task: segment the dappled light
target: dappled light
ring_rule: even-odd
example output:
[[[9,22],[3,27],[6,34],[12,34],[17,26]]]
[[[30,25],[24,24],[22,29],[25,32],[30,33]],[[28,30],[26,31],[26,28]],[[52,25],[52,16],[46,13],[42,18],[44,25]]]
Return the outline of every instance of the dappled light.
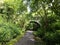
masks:
[[[60,0],[0,0],[0,45],[60,45]]]

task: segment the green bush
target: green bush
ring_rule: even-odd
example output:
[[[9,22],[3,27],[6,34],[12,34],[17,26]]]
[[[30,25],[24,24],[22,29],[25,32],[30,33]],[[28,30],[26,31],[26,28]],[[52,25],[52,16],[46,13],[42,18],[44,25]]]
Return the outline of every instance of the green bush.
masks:
[[[9,41],[14,38],[15,38],[20,34],[20,30],[17,26],[13,25],[9,25],[11,24],[7,25],[0,25],[0,40],[1,42],[5,41],[5,42]]]
[[[34,31],[34,35],[38,37],[41,37],[41,39],[44,35],[44,30],[42,30],[38,29],[35,33]]]
[[[39,37],[45,42],[46,42],[47,45],[57,45],[55,44],[60,43],[60,18],[58,18],[58,16],[54,14],[55,15],[50,15],[49,17],[47,13],[47,17],[43,16],[41,20],[40,18],[40,23],[41,25],[39,29],[36,29],[38,30],[34,32],[34,35]],[[45,18],[46,18],[46,19],[45,20]]]
[[[60,30],[56,30],[56,32],[46,32],[43,39],[45,39],[43,40],[49,43],[56,43],[54,44],[59,43],[60,43]]]
[[[33,30],[33,23],[30,23],[26,25],[26,30]]]
[[[51,27],[56,30],[60,30],[60,22],[54,22],[56,23],[52,23]]]

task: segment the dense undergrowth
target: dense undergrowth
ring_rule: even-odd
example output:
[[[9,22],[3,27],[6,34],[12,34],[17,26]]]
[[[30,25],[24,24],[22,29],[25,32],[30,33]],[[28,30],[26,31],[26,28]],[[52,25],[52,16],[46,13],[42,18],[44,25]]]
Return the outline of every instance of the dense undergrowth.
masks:
[[[39,37],[41,39],[40,42],[41,40],[44,44],[42,45],[60,45],[60,0],[36,0],[38,1],[34,0],[18,0],[20,1],[16,0],[3,0],[5,1],[1,1],[0,6],[0,43],[3,45],[5,45],[6,41],[7,43],[7,45],[10,45],[10,43],[7,42],[12,42],[13,43],[14,42],[13,39],[15,39],[17,37],[21,36],[25,31],[26,30],[33,30],[34,32],[35,37]],[[39,42],[39,39],[38,40]]]
[[[12,41],[10,40],[13,40],[11,45],[14,45],[12,44],[16,42],[17,39],[16,39],[19,35],[21,38],[24,32],[18,25],[8,22],[1,21],[0,24],[0,45],[4,45],[10,42]],[[15,38],[15,42],[14,41]],[[8,45],[10,45],[9,43]],[[1,18],[1,20],[2,20],[2,19]]]

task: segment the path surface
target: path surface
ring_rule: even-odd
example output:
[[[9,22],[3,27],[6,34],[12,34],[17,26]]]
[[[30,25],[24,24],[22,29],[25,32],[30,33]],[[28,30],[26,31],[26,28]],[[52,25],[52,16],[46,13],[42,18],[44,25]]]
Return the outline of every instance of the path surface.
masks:
[[[33,38],[34,37],[32,33],[34,32],[32,31],[27,31],[23,38],[16,43],[15,45],[34,45],[35,41]]]

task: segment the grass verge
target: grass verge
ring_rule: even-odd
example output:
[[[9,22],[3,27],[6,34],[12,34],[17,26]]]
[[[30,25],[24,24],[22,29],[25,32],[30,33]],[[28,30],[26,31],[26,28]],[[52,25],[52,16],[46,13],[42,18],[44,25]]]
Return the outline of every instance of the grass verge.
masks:
[[[24,36],[25,32],[23,33],[22,34],[17,36],[16,38],[9,41],[6,45],[15,45],[15,43],[16,43]]]

